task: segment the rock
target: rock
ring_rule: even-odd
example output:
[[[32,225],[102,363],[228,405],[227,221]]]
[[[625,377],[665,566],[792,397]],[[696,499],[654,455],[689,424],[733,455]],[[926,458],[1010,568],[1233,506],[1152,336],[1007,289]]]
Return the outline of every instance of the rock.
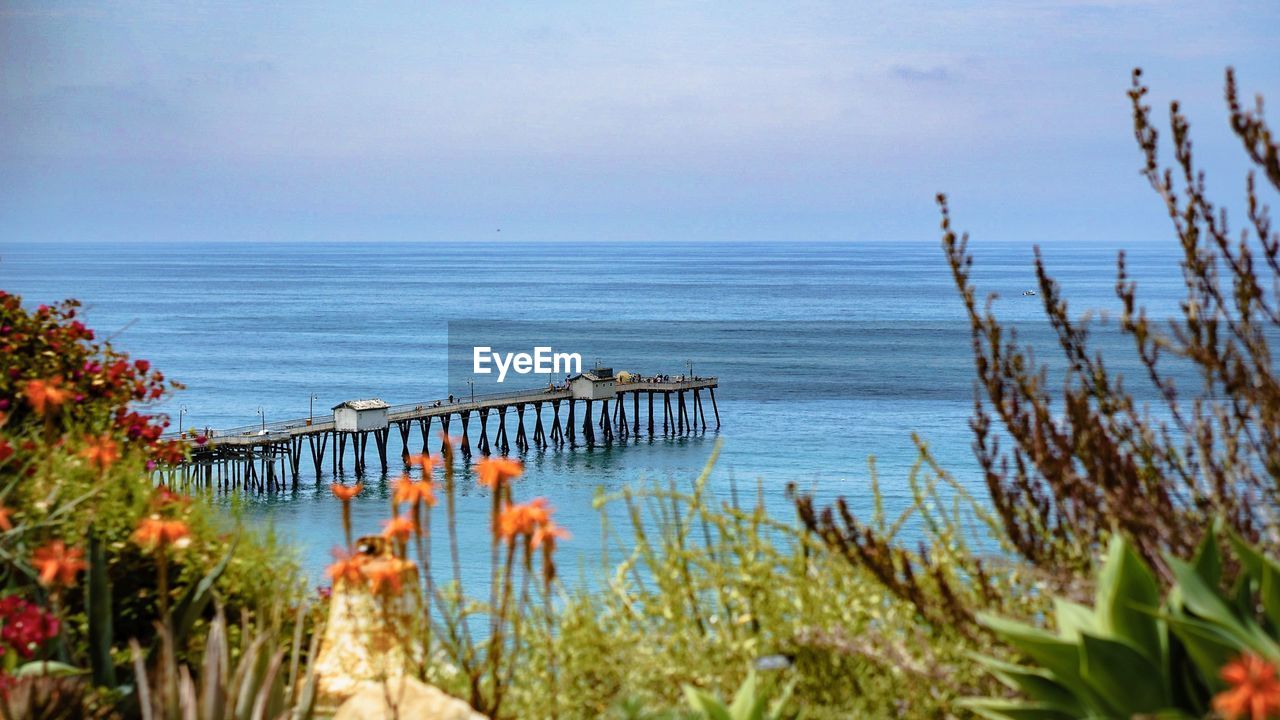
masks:
[[[364,682],[400,677],[423,664],[422,627],[423,611],[416,568],[406,563],[398,583],[399,592],[374,593],[367,581],[335,583],[330,601],[328,617],[319,654],[313,664],[321,706],[335,707],[353,694]],[[368,565],[393,558],[390,547],[382,537],[372,536],[358,539],[359,557]]]
[[[465,702],[449,695],[435,687],[412,678],[400,678],[383,683],[368,681],[361,683],[359,689],[338,708],[332,720],[386,720],[394,717],[406,720],[489,720],[484,716],[476,712]]]

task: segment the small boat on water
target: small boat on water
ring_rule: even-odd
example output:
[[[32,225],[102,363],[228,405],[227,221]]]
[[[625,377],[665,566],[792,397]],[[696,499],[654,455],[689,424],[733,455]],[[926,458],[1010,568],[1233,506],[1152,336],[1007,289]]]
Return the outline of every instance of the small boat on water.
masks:
[[[1026,290],[1021,294],[1024,296],[1033,296],[1037,295],[1036,291],[1034,290]]]

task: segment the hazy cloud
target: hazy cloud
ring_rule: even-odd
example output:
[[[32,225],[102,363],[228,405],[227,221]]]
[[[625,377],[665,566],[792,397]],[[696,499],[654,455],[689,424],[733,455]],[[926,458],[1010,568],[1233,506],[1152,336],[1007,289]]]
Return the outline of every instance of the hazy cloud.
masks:
[[[891,72],[894,77],[911,82],[948,82],[953,80],[953,74],[947,67],[937,66],[925,69],[904,65],[896,65],[891,68]]]
[[[172,226],[268,236],[401,222],[407,235],[428,236],[517,212],[529,227],[589,234],[598,224],[639,234],[703,227],[803,238],[930,231],[933,191],[945,187],[1000,233],[1040,232],[1034,218],[1099,205],[1083,235],[1119,232],[1107,226],[1142,189],[1134,180],[1125,90],[1132,65],[1146,65],[1157,99],[1175,95],[1216,122],[1203,131],[1220,133],[1221,68],[1235,64],[1247,91],[1280,96],[1280,58],[1270,29],[1280,24],[1279,6],[1266,1],[1154,3],[1147,0],[998,0],[942,5],[921,0],[804,3],[616,4],[587,13],[572,4],[319,6],[310,8],[232,1],[168,5],[123,1],[47,13],[45,3],[10,0],[0,26],[0,238],[73,235],[71,221],[126,235]],[[1209,154],[1226,145],[1210,134],[1196,145]]]

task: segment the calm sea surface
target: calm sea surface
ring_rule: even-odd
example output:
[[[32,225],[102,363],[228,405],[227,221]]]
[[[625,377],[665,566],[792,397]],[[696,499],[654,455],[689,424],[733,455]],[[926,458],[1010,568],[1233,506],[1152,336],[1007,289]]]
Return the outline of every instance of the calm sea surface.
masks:
[[[913,243],[641,244],[278,244],[0,245],[0,286],[34,305],[73,296],[86,302],[89,324],[120,347],[151,362],[187,388],[160,408],[175,418],[185,404],[185,426],[244,426],[258,421],[259,406],[269,421],[306,416],[314,392],[318,415],[341,400],[377,396],[395,404],[465,394],[465,382],[448,368],[449,327],[481,319],[590,329],[610,342],[581,349],[587,360],[646,373],[682,373],[691,359],[697,375],[718,375],[721,429],[679,439],[645,439],[607,448],[529,452],[520,497],[547,496],[575,538],[565,545],[567,580],[589,582],[600,554],[600,519],[591,502],[598,490],[693,481],[719,439],[724,449],[710,481],[717,497],[754,496],[758,484],[775,514],[791,517],[784,486],[793,480],[825,497],[848,496],[856,507],[869,507],[868,458],[874,455],[890,512],[910,503],[905,479],[917,455],[910,435],[918,432],[957,479],[983,494],[970,447],[973,363],[962,307],[936,242]],[[305,568],[316,579],[341,535],[336,502],[304,463],[300,490],[248,498],[246,512],[253,523],[270,524],[298,545]],[[1036,337],[1039,299],[1021,294],[1034,285],[1031,245],[975,245],[975,278],[981,290],[1001,293],[995,309]],[[1044,254],[1075,310],[1114,311],[1114,245],[1048,246]],[[1181,285],[1173,247],[1129,246],[1130,267],[1155,315],[1175,312]],[[466,580],[478,591],[486,578],[486,493],[464,478],[460,517]],[[385,481],[376,472],[354,512],[358,531],[376,532],[387,509]],[[507,388],[545,384],[545,378],[507,380]],[[637,358],[618,356],[632,346]]]

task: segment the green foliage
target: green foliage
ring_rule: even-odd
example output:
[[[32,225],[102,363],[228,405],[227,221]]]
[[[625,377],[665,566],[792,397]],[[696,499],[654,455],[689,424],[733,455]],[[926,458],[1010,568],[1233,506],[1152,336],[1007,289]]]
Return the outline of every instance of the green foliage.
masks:
[[[196,671],[177,662],[172,651],[175,639],[167,628],[161,631],[162,660],[151,672],[147,671],[144,652],[136,641],[129,642],[137,681],[135,699],[143,718],[190,718],[196,720],[261,720],[285,718],[303,720],[311,716],[316,697],[316,680],[311,663],[301,670],[302,647],[296,643],[298,626],[305,622],[305,612],[300,608],[293,620],[293,632],[274,621],[243,625],[240,651],[234,654],[224,613],[219,609],[209,626],[202,659]],[[318,632],[312,634],[307,657],[314,659],[320,637]]]
[[[1221,668],[1246,653],[1280,664],[1280,628],[1273,615],[1280,606],[1280,565],[1228,529],[1228,556],[1221,555],[1219,533],[1207,532],[1192,562],[1170,556],[1164,560],[1176,578],[1163,598],[1155,576],[1127,539],[1115,535],[1098,576],[1093,607],[1085,607],[1060,599],[1055,605],[1054,632],[987,614],[979,621],[1015,649],[1027,664],[1014,664],[983,655],[977,658],[993,675],[1021,695],[1021,699],[985,698],[967,700],[965,705],[984,717],[1002,720],[1033,717],[1201,717],[1207,712],[1213,694],[1224,689]],[[1238,566],[1240,570],[1229,591],[1223,589],[1223,566]]]
[[[951,627],[926,624],[911,604],[887,594],[866,571],[854,567],[800,527],[769,516],[759,487],[753,505],[714,500],[707,488],[709,468],[687,491],[672,486],[626,491],[598,498],[607,549],[604,572],[596,587],[561,598],[551,617],[551,652],[543,639],[529,641],[522,652],[510,691],[513,717],[552,715],[561,718],[636,717],[683,717],[689,712],[683,687],[689,685],[728,695],[741,686],[753,666],[763,664],[754,681],[759,695],[778,698],[791,688],[786,714],[802,710],[806,718],[891,717],[936,717],[951,711],[953,700],[971,688],[997,685],[967,663],[966,649],[975,646]],[[546,615],[534,615],[539,634],[546,632]],[[555,701],[555,713],[547,713],[547,703]]]
[[[111,647],[114,637],[111,603],[111,593],[108,580],[105,554],[101,541],[91,527],[88,536],[88,560],[89,564],[85,604],[86,608],[88,653],[94,684],[110,688],[116,686],[115,664],[111,656]]]
[[[943,249],[969,323],[975,363],[974,451],[988,495],[975,511],[1003,552],[994,567],[971,546],[955,542],[961,523],[948,518],[916,549],[902,546],[879,519],[857,518],[843,500],[820,510],[809,497],[797,498],[802,524],[891,595],[915,607],[924,623],[955,628],[997,678],[1023,694],[1022,701],[985,696],[968,706],[990,717],[1119,717],[1205,713],[1224,665],[1245,651],[1274,663],[1280,606],[1271,559],[1280,530],[1276,509],[1280,494],[1280,381],[1274,373],[1274,336],[1280,325],[1280,243],[1262,193],[1280,190],[1280,147],[1264,118],[1261,98],[1253,109],[1241,105],[1230,69],[1225,92],[1230,124],[1253,166],[1244,187],[1245,228],[1229,229],[1226,210],[1209,199],[1202,171],[1194,162],[1187,118],[1176,101],[1168,108],[1173,167],[1161,167],[1160,142],[1139,70],[1128,92],[1143,175],[1159,198],[1176,234],[1186,292],[1181,316],[1166,324],[1149,318],[1120,254],[1114,291],[1122,307],[1118,328],[1131,342],[1145,382],[1155,390],[1155,408],[1141,401],[1091,342],[1089,322],[1071,315],[1062,289],[1036,252],[1037,293],[1061,357],[1053,373],[997,314],[994,294],[984,300],[975,284],[967,236],[954,229],[945,195],[939,195]],[[1213,538],[1197,547],[1204,528],[1221,523],[1235,556],[1224,561]],[[983,649],[983,632],[994,632],[1031,664],[1008,664],[1000,648]],[[1005,616],[1040,617],[1052,617],[1054,632],[1001,619]],[[1034,607],[1047,594],[1058,595],[1051,609]],[[1094,585],[1092,606],[1076,604]],[[1106,549],[1106,565],[1095,575],[1096,558]]]
[[[683,688],[689,705],[705,720],[779,720],[782,716],[781,711],[788,701],[791,690],[790,685],[778,699],[771,704],[767,697],[758,691],[756,674],[752,671],[747,676],[729,704],[710,694],[688,685]]]

